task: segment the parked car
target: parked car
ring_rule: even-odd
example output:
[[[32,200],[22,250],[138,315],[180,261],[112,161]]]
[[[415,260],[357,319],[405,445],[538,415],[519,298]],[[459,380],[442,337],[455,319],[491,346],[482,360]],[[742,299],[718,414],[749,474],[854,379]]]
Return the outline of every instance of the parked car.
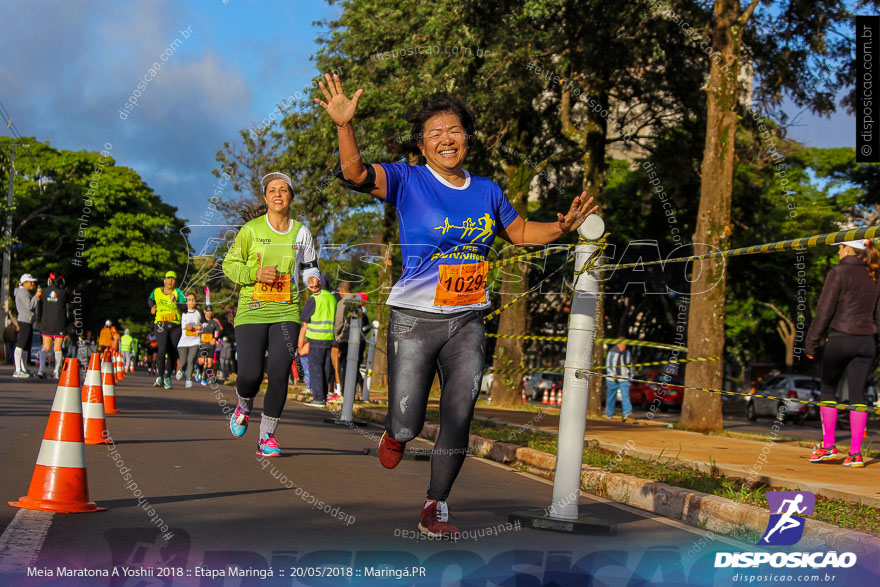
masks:
[[[631,403],[635,406],[639,406],[647,411],[653,403],[659,398],[659,409],[665,413],[670,407],[681,407],[684,397],[683,380],[680,376],[659,371],[647,371],[634,378],[649,381],[651,383],[633,383],[630,387],[629,391]]]
[[[545,372],[547,371],[533,375],[525,384],[524,390],[527,399],[533,401],[542,399],[545,390],[550,391],[556,383],[562,384],[564,374],[555,372]]]
[[[756,394],[768,396],[772,399],[751,396],[747,397],[747,418],[753,422],[760,416],[776,417],[781,406],[785,404],[785,419],[794,421],[799,424],[803,424],[809,417],[818,417],[818,410],[814,407],[787,400],[791,398],[803,400],[816,400],[820,394],[820,380],[809,376],[794,374],[781,374],[769,378],[765,383],[756,390]]]

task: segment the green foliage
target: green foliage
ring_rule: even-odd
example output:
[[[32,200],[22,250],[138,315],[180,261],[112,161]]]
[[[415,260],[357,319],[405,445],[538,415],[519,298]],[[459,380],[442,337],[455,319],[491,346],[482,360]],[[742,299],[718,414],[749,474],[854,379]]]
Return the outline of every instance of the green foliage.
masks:
[[[151,321],[146,301],[151,288],[161,285],[161,276],[170,268],[183,275],[187,261],[186,230],[174,207],[164,203],[133,169],[116,166],[109,151],[98,152],[60,150],[28,137],[29,149],[17,148],[13,224],[13,236],[19,243],[12,248],[12,279],[27,271],[44,284],[50,270],[65,275],[68,289],[83,299],[81,316],[86,329],[96,329],[104,320],[126,318],[128,327]],[[9,138],[0,138],[0,151],[9,152]]]

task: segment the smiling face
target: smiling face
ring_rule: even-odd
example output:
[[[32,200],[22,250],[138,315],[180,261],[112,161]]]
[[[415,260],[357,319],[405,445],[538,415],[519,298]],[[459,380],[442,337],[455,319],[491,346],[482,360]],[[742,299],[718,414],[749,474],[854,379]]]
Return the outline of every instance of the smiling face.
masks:
[[[426,121],[424,125],[422,139],[419,143],[419,148],[430,166],[438,170],[453,171],[459,169],[467,153],[468,145],[465,129],[457,115],[448,112],[436,114]]]
[[[270,211],[280,213],[289,212],[289,208],[292,200],[292,195],[290,188],[286,182],[280,179],[273,179],[267,186],[264,198]]]

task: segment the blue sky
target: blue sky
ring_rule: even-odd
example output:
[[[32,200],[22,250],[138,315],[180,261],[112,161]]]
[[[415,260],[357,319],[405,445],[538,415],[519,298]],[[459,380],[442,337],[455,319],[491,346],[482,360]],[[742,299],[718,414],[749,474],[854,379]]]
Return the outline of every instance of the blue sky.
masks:
[[[184,2],[168,0],[145,2],[6,0],[0,6],[0,97],[23,135],[50,141],[56,148],[99,151],[106,141],[113,145],[112,154],[118,164],[133,167],[164,200],[178,207],[180,215],[195,225],[205,210],[215,180],[209,171],[217,166],[214,157],[225,141],[238,141],[238,130],[259,124],[283,99],[308,84],[317,73],[310,58],[316,47],[314,39],[322,32],[313,22],[335,17],[342,7],[317,0],[260,2],[253,0],[204,0]],[[812,145],[826,147],[854,146],[854,117],[838,112],[829,121],[804,114],[791,135]],[[136,99],[139,103],[121,120],[119,112],[153,64],[177,38],[182,41]]]
[[[119,2],[81,0],[76,2],[6,1],[0,4],[0,96],[22,135],[48,141],[57,148],[98,151],[106,141],[114,145],[111,153],[118,164],[133,167],[164,200],[178,207],[180,216],[197,223],[205,208],[215,180],[209,171],[217,166],[214,157],[225,141],[237,141],[239,130],[257,124],[273,110],[276,104],[305,85],[317,74],[310,59],[320,31],[312,22],[332,18],[341,8],[322,2],[262,2],[242,0]],[[123,121],[119,112],[155,61],[162,65],[137,99],[138,103]],[[177,38],[182,41],[163,64],[159,57]]]

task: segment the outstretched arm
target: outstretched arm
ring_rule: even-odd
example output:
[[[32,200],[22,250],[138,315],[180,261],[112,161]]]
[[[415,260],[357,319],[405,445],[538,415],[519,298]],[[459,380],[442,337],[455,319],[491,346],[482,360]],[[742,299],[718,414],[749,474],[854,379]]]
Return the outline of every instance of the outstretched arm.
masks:
[[[579,196],[575,197],[567,214],[557,213],[557,222],[541,222],[525,221],[519,216],[504,229],[498,233],[502,238],[515,245],[547,244],[555,241],[565,234],[577,229],[589,215],[597,210],[598,206],[589,207],[593,202],[594,198],[587,199],[585,191]]]

